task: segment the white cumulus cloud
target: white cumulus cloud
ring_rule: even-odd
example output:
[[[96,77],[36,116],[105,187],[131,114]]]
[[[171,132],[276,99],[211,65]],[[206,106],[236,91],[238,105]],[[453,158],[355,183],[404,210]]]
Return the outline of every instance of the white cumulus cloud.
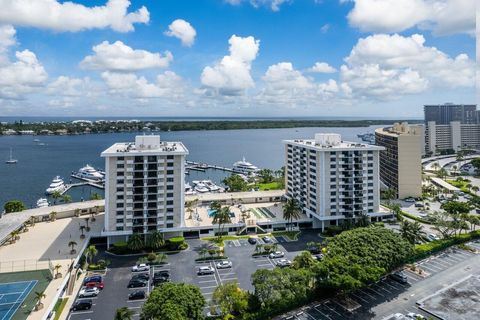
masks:
[[[182,45],[189,47],[193,45],[196,35],[196,30],[192,27],[190,23],[182,19],[176,19],[170,24],[168,28],[169,30],[165,32],[166,36],[175,37],[181,40]]]
[[[0,23],[14,24],[12,25],[49,29],[56,31],[68,31],[73,32],[97,28],[110,28],[116,31],[122,32],[126,32],[134,30],[133,23],[149,23],[149,12],[144,6],[133,12],[127,12],[131,4],[129,0],[108,0],[105,5],[88,7],[84,5],[68,1],[46,0],[0,0]]]
[[[467,55],[461,54],[453,58],[434,47],[425,46],[425,40],[422,35],[416,34],[406,37],[397,34],[391,35],[377,34],[359,40],[345,59],[346,64],[341,67],[340,74],[342,79],[356,94],[388,99],[399,95],[423,92],[428,88],[437,87],[452,88],[473,86],[475,77],[475,64]]]
[[[230,45],[229,50],[230,54],[223,57],[221,61],[212,66],[205,67],[201,75],[201,82],[205,87],[217,90],[219,93],[227,95],[237,95],[241,94],[243,90],[253,87],[255,85],[250,73],[251,68],[251,64],[255,59],[259,50],[260,41],[251,36],[247,37],[240,37],[233,34],[229,40]]]
[[[115,71],[122,72],[127,72],[153,68],[163,68],[168,67],[169,63],[173,60],[173,55],[167,50],[163,56],[159,53],[153,53],[145,50],[133,49],[120,41],[111,44],[107,41],[105,41],[93,47],[94,55],[86,56],[80,64],[82,68],[86,69]]]
[[[338,71],[327,63],[323,62],[316,62],[309,70],[310,72],[319,73],[334,73]]]
[[[416,26],[421,29],[432,30],[435,34],[442,35],[458,33],[465,33],[474,34],[475,26],[475,0],[369,0],[350,0],[355,3],[354,7],[348,15],[348,19],[350,24],[359,28],[364,31],[381,32],[399,32]]]

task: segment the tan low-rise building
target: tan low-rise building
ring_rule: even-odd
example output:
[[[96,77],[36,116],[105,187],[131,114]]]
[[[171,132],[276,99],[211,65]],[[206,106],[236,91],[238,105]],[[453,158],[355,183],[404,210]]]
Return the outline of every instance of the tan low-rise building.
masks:
[[[422,176],[421,167],[421,158],[423,147],[423,132],[424,130],[422,125],[408,125],[408,123],[395,123],[392,127],[378,128],[375,132],[375,138],[376,144],[385,148],[380,154],[380,179],[387,187],[395,191],[397,197],[402,199],[409,197],[419,197],[421,194]]]

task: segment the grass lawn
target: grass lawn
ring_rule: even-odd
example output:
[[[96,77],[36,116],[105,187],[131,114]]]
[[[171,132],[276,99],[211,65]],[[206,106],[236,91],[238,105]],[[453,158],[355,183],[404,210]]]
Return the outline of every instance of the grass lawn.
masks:
[[[469,189],[466,187],[470,182],[463,181],[451,180],[446,180],[448,183],[458,188],[463,192],[466,193],[470,193]]]
[[[282,183],[273,181],[275,182],[260,184],[256,184],[255,188],[256,187],[258,187],[260,191],[261,190],[276,190],[283,189],[284,187]]]
[[[56,320],[60,319],[61,314],[68,300],[68,298],[63,298],[65,299],[59,299],[56,304],[54,309],[55,311],[55,315],[54,320]]]
[[[298,240],[298,236],[300,233],[300,231],[275,231],[271,233],[273,234],[271,235],[276,236],[283,236],[289,239],[290,240]]]

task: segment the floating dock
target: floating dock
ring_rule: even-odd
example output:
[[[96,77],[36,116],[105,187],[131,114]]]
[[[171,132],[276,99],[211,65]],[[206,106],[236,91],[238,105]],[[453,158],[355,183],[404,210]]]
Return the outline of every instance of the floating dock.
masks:
[[[186,160],[186,169],[189,170],[205,172],[205,170],[210,169],[219,170],[227,172],[236,173],[243,173],[232,168],[230,168],[222,166],[209,164],[192,161]]]

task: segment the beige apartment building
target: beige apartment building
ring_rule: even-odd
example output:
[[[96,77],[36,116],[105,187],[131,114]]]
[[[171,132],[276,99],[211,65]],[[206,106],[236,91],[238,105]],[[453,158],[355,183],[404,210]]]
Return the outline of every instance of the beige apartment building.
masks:
[[[398,198],[403,199],[409,197],[417,197],[421,196],[422,175],[421,160],[424,139],[423,134],[424,129],[422,125],[408,125],[408,123],[395,123],[392,127],[378,128],[375,132],[375,137],[376,145],[384,147],[386,149],[380,152],[380,179],[387,187],[395,191]]]
[[[343,141],[339,134],[316,134],[314,139],[307,139],[287,140],[283,141],[285,146],[286,190],[286,197],[297,199],[307,217],[313,218],[313,226],[322,229],[331,225],[337,225],[346,219],[354,220],[363,215],[369,216],[374,220],[379,220],[391,214],[380,210],[379,154],[383,147],[359,143]]]
[[[126,239],[130,235],[134,233],[146,234],[156,230],[166,233],[166,236],[179,234],[181,229],[184,225],[184,188],[185,158],[189,150],[180,142],[169,142],[161,141],[159,135],[142,135],[136,137],[134,142],[116,143],[102,152],[101,156],[105,158],[105,170],[106,174],[105,189],[105,225],[102,234],[108,237],[109,243]]]

